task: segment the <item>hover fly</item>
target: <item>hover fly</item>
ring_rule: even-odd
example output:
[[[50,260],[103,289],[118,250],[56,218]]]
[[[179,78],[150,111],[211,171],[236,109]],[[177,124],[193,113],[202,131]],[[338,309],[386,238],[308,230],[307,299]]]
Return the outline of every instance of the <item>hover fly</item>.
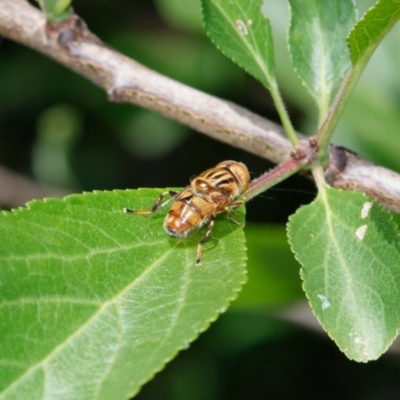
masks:
[[[161,206],[165,205],[161,203],[164,197],[168,195],[172,197],[172,206],[165,218],[163,226],[167,234],[175,238],[184,239],[196,232],[208,222],[208,227],[204,235],[198,244],[196,262],[197,267],[201,264],[202,247],[209,237],[214,226],[215,221],[215,217],[217,213],[227,212],[230,219],[237,224],[242,225],[231,217],[233,210],[245,202],[237,198],[245,192],[248,186],[250,179],[249,173],[247,167],[242,163],[234,161],[225,161],[220,163],[213,168],[207,170],[191,180],[190,184],[180,192],[168,191],[163,192],[156,200],[150,210],[140,210],[136,211],[125,208],[123,212],[137,214],[152,214]]]

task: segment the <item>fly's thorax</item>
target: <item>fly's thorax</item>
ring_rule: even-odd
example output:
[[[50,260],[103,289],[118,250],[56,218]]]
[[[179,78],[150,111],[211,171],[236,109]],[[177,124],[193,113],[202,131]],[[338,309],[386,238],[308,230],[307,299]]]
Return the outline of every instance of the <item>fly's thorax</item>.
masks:
[[[197,190],[203,190],[208,193],[217,192],[225,193],[230,195],[232,200],[236,197],[245,192],[248,186],[250,179],[249,173],[246,166],[240,162],[232,161],[225,161],[218,164],[217,166],[206,171],[201,174],[190,183],[192,187]]]
[[[234,196],[235,198],[246,191],[250,181],[250,175],[247,168],[243,163],[230,160],[224,161],[218,164],[215,168],[223,168],[227,170],[231,173],[234,178],[237,185],[237,190]]]

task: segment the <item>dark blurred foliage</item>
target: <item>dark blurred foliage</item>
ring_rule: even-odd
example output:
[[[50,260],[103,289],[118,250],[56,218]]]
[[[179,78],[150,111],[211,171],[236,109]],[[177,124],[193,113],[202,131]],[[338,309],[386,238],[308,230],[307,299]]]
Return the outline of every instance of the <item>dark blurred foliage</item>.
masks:
[[[290,399],[359,400],[394,400],[399,398],[400,390],[399,372],[400,360],[396,357],[385,355],[380,360],[366,364],[357,364],[348,360],[325,335],[312,334],[279,321],[260,313],[235,313],[231,312],[224,315],[187,350],[183,352],[174,360],[149,384],[144,386],[137,398],[139,400],[162,399],[187,400],[259,400],[263,399],[286,400]]]
[[[123,188],[181,186],[187,185],[189,177],[225,159],[239,160],[246,164],[254,177],[271,168],[272,164],[240,150],[218,142],[158,115],[134,106],[108,103],[105,93],[81,77],[37,53],[5,39],[0,48],[0,164],[43,183],[66,188],[74,192]],[[390,355],[364,366],[350,361],[324,335],[311,334],[297,327],[278,321],[267,314],[268,307],[262,311],[243,307],[224,315],[187,350],[183,352],[138,394],[138,399],[203,400],[222,399],[300,399],[314,397],[330,399],[400,399],[399,360]],[[108,44],[149,67],[195,88],[232,101],[272,120],[279,122],[269,95],[265,89],[218,52],[206,37],[201,28],[197,0],[186,0],[188,7],[184,9],[177,0],[96,1],[82,0],[73,3],[75,11],[86,21],[90,29]],[[338,133],[337,141],[384,165],[400,170],[399,145],[400,73],[395,83],[389,84],[387,75],[375,81],[370,77],[378,74],[378,68],[366,73],[369,78],[355,95]],[[251,202],[247,208],[248,221],[284,224],[297,207],[312,200],[314,187],[306,178],[296,176],[280,186],[288,191],[270,191]],[[279,11],[282,4],[275,2],[271,9],[274,13],[278,72],[289,112],[297,130],[312,133],[314,118],[311,101],[289,70],[290,64],[282,53],[285,30],[280,27]],[[379,66],[388,65],[400,54],[397,47],[396,55],[388,50],[388,58],[381,54]],[[364,126],[362,112],[375,119],[373,133]],[[393,63],[392,71],[398,71],[398,63]],[[283,269],[289,264],[281,261],[279,266]]]

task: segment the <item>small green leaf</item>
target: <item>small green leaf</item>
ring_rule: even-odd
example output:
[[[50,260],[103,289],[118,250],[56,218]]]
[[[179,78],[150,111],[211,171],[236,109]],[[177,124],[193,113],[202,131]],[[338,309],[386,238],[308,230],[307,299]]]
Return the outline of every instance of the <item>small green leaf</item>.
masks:
[[[357,15],[355,5],[353,0],[303,0],[289,0],[291,12],[291,20],[288,39],[289,49],[296,73],[316,102],[320,112],[320,123],[324,120],[334,97],[343,80],[345,75],[351,66],[348,48],[346,42],[346,38],[356,21]]]
[[[400,249],[398,232],[389,212],[360,192],[346,192],[326,187],[312,204],[300,208],[290,219],[288,226],[288,235],[293,251],[303,267],[301,273],[304,283],[304,288],[317,318],[342,351],[351,359],[364,362],[378,358],[389,346],[397,335],[400,325]]]
[[[350,72],[346,77],[335,101],[334,106],[330,111],[330,118],[326,120],[317,134],[320,149],[319,156],[320,160],[324,160],[327,158],[328,146],[331,136],[343,112],[345,106],[355,86],[370,58],[380,42],[398,20],[400,16],[400,0],[380,0],[376,6],[372,7],[358,23],[347,38],[348,45],[353,66]]]
[[[351,55],[351,60],[354,66],[361,64],[360,67],[364,67],[380,42],[390,30],[400,17],[400,0],[380,0],[374,7],[370,8],[361,20],[356,25],[350,34],[347,40]]]
[[[273,41],[270,23],[263,13],[262,6],[262,0],[202,0],[202,7],[204,24],[208,35],[219,50],[235,62],[269,89],[287,135],[293,145],[297,145],[298,139],[290,120],[280,94],[275,74]]]
[[[161,227],[166,209],[153,217],[124,214],[122,210],[125,206],[136,209],[150,208],[160,190],[143,189],[127,191],[103,192],[70,196],[63,200],[50,199],[28,203],[28,207],[0,214],[0,288],[0,399],[125,399],[138,392],[141,386],[187,345],[228,307],[229,302],[236,297],[245,279],[245,248],[243,230],[222,215],[218,216],[212,235],[204,248],[201,268],[195,266],[196,246],[204,231],[185,241],[178,241],[167,236]],[[234,218],[244,220],[240,209]]]
[[[237,0],[202,0],[202,7],[204,23],[207,33],[215,45],[227,56],[270,89],[276,86],[272,35],[271,28],[269,21],[262,13],[261,8],[261,0],[249,0],[245,1]]]

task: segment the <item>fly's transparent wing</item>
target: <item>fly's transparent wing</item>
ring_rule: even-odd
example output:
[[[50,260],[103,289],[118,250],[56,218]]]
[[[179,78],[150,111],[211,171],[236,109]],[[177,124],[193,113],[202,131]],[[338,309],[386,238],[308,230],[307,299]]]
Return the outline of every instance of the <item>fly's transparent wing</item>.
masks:
[[[166,211],[179,196],[181,192],[173,190],[168,190],[161,193],[148,208],[136,209],[124,208],[124,212],[132,214],[140,215],[144,215],[149,217],[153,217],[161,214],[166,212]]]

